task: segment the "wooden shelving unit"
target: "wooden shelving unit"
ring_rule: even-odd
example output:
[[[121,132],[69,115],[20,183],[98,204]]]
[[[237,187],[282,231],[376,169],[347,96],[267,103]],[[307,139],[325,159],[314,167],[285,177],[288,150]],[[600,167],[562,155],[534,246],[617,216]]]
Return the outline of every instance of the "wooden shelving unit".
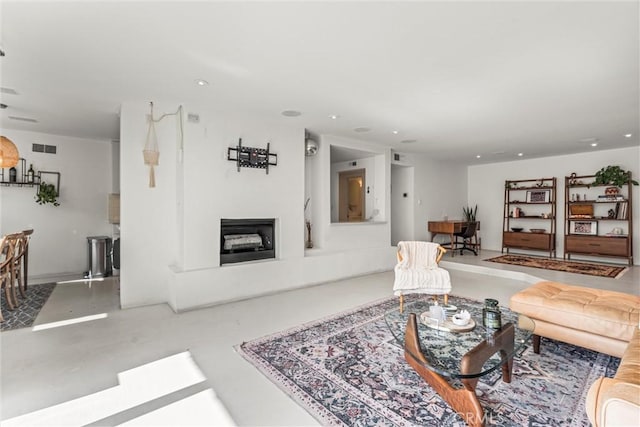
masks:
[[[555,257],[556,249],[556,190],[557,186],[556,177],[546,178],[519,180],[505,180],[504,200],[502,252],[509,253],[509,249],[534,250],[549,251],[549,257]]]
[[[564,259],[570,259],[574,255],[594,256],[626,258],[629,265],[633,265],[633,253],[632,178],[629,172],[629,180],[615,195],[611,189],[615,186],[600,184],[593,184],[595,175],[565,177],[565,206]]]

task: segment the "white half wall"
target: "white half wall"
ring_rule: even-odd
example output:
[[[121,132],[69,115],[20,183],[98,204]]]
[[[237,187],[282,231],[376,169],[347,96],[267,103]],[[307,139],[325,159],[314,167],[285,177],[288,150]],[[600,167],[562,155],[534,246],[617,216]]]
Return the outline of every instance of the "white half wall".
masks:
[[[29,228],[34,229],[30,245],[29,270],[30,280],[34,283],[49,281],[80,274],[88,269],[87,236],[104,235],[110,236],[112,228],[108,221],[108,196],[112,187],[111,141],[102,141],[7,129],[3,129],[3,134],[15,143],[21,156],[26,159],[26,169],[31,163],[36,171],[61,172],[59,206],[39,205],[35,202],[36,187],[0,186],[0,232],[5,234]],[[57,146],[57,154],[32,152],[32,143]],[[5,180],[8,180],[9,169],[5,169]]]
[[[640,180],[640,147],[630,147],[625,149],[605,150],[569,155],[473,166],[469,167],[468,186],[468,199],[471,206],[478,204],[478,219],[481,223],[482,248],[492,250],[502,250],[502,234],[504,190],[505,180],[531,179],[557,177],[557,216],[556,229],[557,257],[562,257],[564,249],[564,178],[574,172],[578,175],[592,175],[603,167],[610,165],[618,165],[627,170],[631,170],[634,180]],[[633,186],[633,214],[634,264],[638,265],[640,261],[640,196],[639,186]],[[617,262],[615,258],[606,257],[599,260],[607,262]],[[626,261],[620,257],[620,262]],[[543,253],[537,250],[537,254]]]
[[[143,164],[142,153],[147,127],[148,103],[124,103],[121,110],[121,306],[128,307],[167,302],[177,311],[251,297],[352,276],[391,269],[395,262],[394,252],[389,243],[389,224],[374,224],[376,232],[372,234],[366,226],[350,233],[351,238],[331,247],[328,251],[304,253],[304,197],[312,197],[313,212],[319,211],[330,199],[314,193],[318,185],[325,192],[324,184],[308,183],[305,195],[305,180],[316,181],[316,173],[327,178],[326,191],[328,192],[329,165],[305,168],[304,139],[304,130],[295,119],[280,117],[268,119],[236,114],[184,108],[184,118],[189,113],[198,113],[200,123],[184,122],[184,151],[180,153],[178,123],[173,116],[158,123],[157,132],[160,149],[160,164],[156,169],[156,188],[148,188],[148,168]],[[220,222],[221,218],[276,218],[276,259],[220,266]],[[227,148],[236,146],[240,137],[244,146],[262,148],[269,142],[271,152],[277,154],[277,166],[271,166],[267,175],[263,169],[242,168],[238,171],[235,163],[227,160]],[[178,105],[155,104],[156,115],[175,111]],[[383,170],[382,177],[388,181],[389,174]]]

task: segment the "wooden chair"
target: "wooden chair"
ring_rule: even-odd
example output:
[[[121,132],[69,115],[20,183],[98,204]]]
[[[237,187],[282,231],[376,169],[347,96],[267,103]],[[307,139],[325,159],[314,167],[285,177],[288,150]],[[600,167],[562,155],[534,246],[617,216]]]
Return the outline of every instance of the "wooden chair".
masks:
[[[28,229],[21,232],[25,235],[25,244],[23,260],[23,284],[25,292],[28,288],[28,262],[30,238],[34,231],[33,229]]]
[[[7,236],[3,236],[0,242],[0,289],[4,289],[4,292],[7,305],[10,310],[14,310],[16,306],[14,302],[13,281],[13,271],[14,261],[13,257],[14,249],[14,241]],[[1,309],[0,310],[0,321],[4,321]]]
[[[28,237],[22,232],[17,232],[6,237],[13,239],[14,243],[13,260],[13,285],[14,301],[18,306],[18,302],[16,290],[19,292],[22,298],[26,298],[26,292],[25,283],[23,279],[23,262],[26,251],[26,247],[28,243]]]
[[[397,256],[398,262],[394,268],[395,275],[394,286],[394,295],[399,296],[400,302],[400,312],[403,312],[404,304],[403,295],[413,293],[422,293],[436,296],[444,294],[444,303],[448,304],[448,295],[451,290],[451,281],[448,271],[441,268],[438,265],[446,251],[443,247],[436,243],[417,241],[404,241],[398,243],[398,249]]]

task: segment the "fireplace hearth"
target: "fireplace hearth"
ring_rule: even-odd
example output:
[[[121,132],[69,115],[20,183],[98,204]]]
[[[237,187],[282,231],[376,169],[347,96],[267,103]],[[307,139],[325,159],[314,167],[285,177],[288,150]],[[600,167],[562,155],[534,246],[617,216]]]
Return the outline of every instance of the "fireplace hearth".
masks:
[[[220,248],[220,265],[266,259],[275,258],[275,219],[259,219],[252,218],[248,219],[221,219]]]

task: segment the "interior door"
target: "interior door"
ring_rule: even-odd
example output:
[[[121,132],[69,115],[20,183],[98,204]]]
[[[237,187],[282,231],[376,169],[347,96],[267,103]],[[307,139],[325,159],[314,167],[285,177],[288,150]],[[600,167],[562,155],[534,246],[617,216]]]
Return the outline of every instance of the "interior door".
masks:
[[[361,222],[365,220],[366,213],[365,198],[365,169],[356,169],[358,170],[347,171],[339,173],[339,222]]]

